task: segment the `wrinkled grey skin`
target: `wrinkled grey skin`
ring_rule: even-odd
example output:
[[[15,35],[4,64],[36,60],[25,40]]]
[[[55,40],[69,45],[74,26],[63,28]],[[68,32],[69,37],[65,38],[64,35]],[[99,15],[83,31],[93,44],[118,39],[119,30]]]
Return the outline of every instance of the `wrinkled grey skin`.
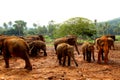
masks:
[[[78,65],[75,59],[74,54],[74,47],[66,43],[62,43],[58,45],[56,49],[57,59],[58,57],[59,63],[59,64],[65,66],[66,61],[66,57],[68,57],[68,66],[72,65],[71,64],[71,57],[76,65],[77,67]],[[61,63],[62,59],[63,57],[63,64]]]

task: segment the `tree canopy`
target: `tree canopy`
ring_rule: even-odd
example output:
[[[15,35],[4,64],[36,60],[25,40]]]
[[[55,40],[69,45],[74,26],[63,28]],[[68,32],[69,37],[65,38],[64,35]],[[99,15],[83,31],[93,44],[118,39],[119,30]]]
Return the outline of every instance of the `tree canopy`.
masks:
[[[90,36],[90,37],[94,35],[96,32],[95,26],[94,25],[92,21],[86,18],[78,17],[74,17],[76,18],[71,18],[64,22],[60,24],[59,25],[58,29],[56,30],[56,34],[55,35],[59,36],[63,36],[67,35],[72,34],[79,36]]]

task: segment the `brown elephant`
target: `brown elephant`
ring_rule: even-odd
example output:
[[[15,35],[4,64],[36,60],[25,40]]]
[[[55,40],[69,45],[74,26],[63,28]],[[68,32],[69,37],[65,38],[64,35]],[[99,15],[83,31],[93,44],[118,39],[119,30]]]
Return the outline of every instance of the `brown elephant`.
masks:
[[[41,51],[39,50],[43,50],[44,52],[44,56],[47,56],[46,50],[46,46],[45,42],[38,40],[34,40],[36,41],[33,41],[29,43],[30,51],[30,56],[35,57],[33,56],[37,56],[37,53]]]
[[[68,57],[68,66],[72,65],[71,64],[71,57],[76,65],[77,67],[78,65],[75,59],[74,54],[74,47],[66,43],[62,43],[58,45],[56,49],[57,58],[58,58],[60,66],[61,64],[64,66],[65,66],[66,61],[66,57]],[[63,65],[61,62],[61,60],[63,57]]]
[[[81,47],[82,48],[83,58],[85,60],[89,62],[91,62],[91,54],[94,62],[95,61],[94,54],[94,44],[93,43],[85,42],[84,42]]]
[[[9,68],[9,58],[12,56],[14,56],[22,58],[25,62],[25,69],[32,70],[32,66],[29,59],[29,54],[28,56],[29,52],[29,47],[26,42],[22,39],[15,36],[10,36],[6,38],[5,38],[2,44],[2,50],[5,62],[6,68]]]
[[[27,43],[29,43],[35,40],[40,40],[44,42],[45,42],[45,40],[43,36],[44,35],[32,35],[34,36],[29,36],[24,38]]]
[[[102,36],[102,38],[101,36],[99,40],[97,40],[98,50],[98,63],[101,63],[101,59],[100,61],[102,55],[102,61],[103,59],[106,64],[108,62],[108,58],[109,48],[109,41],[107,36]],[[103,53],[104,53],[104,54],[103,55]]]
[[[108,38],[108,42],[109,44],[108,45],[110,50],[112,46],[113,50],[115,49],[114,44],[114,40],[110,37],[106,36]],[[98,49],[99,45],[97,43],[100,38],[96,38],[95,43],[96,49]]]
[[[79,54],[80,54],[77,46],[77,37],[72,35],[69,35],[69,36],[56,39],[54,42],[54,45],[55,51],[56,49],[58,45],[58,44],[63,43],[67,43],[73,46],[75,46],[76,50],[78,53]]]

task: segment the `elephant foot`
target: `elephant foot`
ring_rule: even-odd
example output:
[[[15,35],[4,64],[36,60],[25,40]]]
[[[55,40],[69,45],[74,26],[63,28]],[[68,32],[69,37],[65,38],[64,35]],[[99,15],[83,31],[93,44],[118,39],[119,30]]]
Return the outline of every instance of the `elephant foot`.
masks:
[[[24,68],[28,70],[32,70],[32,66],[25,66]]]
[[[6,65],[5,68],[9,68],[9,65]]]
[[[99,61],[96,62],[99,64],[101,64],[101,62]]]
[[[47,56],[47,54],[44,54],[44,56]]]
[[[78,64],[76,62],[76,67],[78,67]]]

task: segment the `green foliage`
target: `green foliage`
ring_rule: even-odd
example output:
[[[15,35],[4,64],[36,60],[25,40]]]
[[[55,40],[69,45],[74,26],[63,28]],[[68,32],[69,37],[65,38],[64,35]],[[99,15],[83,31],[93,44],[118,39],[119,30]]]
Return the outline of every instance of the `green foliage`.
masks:
[[[116,40],[119,41],[120,41],[120,35],[116,35]]]
[[[101,22],[97,23],[99,32],[100,35],[107,34],[120,35],[120,31],[119,33],[120,29],[120,18],[114,18],[116,19],[105,21],[106,22]],[[106,23],[107,23],[107,24],[106,25]]]
[[[40,27],[42,26],[38,26],[38,30],[37,28],[38,34],[45,35],[47,32],[47,28],[44,26]]]
[[[55,34],[56,32],[56,35],[60,36],[64,36],[69,34],[73,34],[78,36],[82,36],[80,35],[85,36],[90,36],[90,37],[94,35],[96,32],[95,26],[93,25],[92,21],[85,18],[78,17],[72,18],[71,18],[64,22],[65,23],[60,24],[58,30],[56,30]]]
[[[16,20],[14,26],[13,24],[14,29],[17,33],[15,34],[20,36],[24,35],[23,31],[24,33],[24,29],[26,29],[26,25],[27,23],[22,20]]]

